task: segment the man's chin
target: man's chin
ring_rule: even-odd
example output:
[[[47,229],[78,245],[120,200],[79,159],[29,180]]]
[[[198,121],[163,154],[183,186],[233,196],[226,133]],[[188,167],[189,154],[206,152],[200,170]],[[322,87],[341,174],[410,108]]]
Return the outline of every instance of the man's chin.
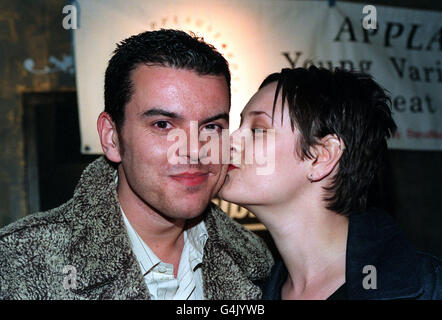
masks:
[[[209,201],[203,201],[198,203],[198,204],[186,202],[187,201],[182,201],[184,202],[178,202],[173,214],[177,219],[183,219],[187,220],[190,219],[194,219],[202,215],[205,211],[209,204]]]
[[[204,213],[209,204],[211,200],[213,195],[207,192],[209,189],[206,185],[206,188],[196,187],[187,187],[186,190],[177,190],[174,194],[173,199],[169,199],[168,203],[173,203],[173,207],[169,207],[169,211],[171,216],[175,216],[176,218],[187,219],[192,219],[196,218]]]

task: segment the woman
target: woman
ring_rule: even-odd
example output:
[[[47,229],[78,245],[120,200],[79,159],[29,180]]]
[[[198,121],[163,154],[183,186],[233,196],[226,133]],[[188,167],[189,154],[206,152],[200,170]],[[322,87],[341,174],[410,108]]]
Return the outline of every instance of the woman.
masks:
[[[369,208],[369,192],[375,182],[387,150],[386,139],[392,135],[396,127],[391,115],[388,98],[382,88],[367,75],[340,70],[332,71],[311,67],[307,69],[285,69],[266,78],[241,114],[241,126],[232,136],[232,158],[242,160],[240,165],[231,166],[219,197],[249,209],[268,229],[283,260],[276,263],[268,280],[263,286],[263,299],[400,299],[404,298],[441,299],[441,261],[431,256],[416,252],[409,246],[391,218],[379,210]],[[241,146],[247,146],[249,131],[255,145],[270,141],[274,133],[274,144],[267,143],[264,151],[267,155],[275,153],[274,171],[267,174],[257,174],[258,164],[247,164],[245,153]]]

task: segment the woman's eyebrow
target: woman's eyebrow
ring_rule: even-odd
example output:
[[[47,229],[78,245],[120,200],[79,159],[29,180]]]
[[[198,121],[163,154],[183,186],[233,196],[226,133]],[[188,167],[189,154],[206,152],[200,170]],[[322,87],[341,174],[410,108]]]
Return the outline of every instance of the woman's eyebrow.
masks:
[[[250,116],[257,116],[263,114],[270,118],[271,120],[272,118],[269,114],[264,111],[252,111],[247,113],[246,112],[246,117],[247,115]],[[240,114],[241,120],[243,117],[243,113]]]

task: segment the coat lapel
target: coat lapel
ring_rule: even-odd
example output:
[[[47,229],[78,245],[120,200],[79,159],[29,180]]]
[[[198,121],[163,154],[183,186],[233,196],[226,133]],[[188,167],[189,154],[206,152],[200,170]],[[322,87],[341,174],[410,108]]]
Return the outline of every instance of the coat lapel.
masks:
[[[147,299],[149,295],[136,259],[132,252],[129,241],[120,212],[115,184],[113,179],[115,170],[104,157],[100,157],[85,170],[74,193],[72,212],[72,234],[71,243],[68,255],[70,263],[77,271],[77,280],[76,287],[71,289],[75,294],[90,299]]]
[[[205,219],[207,229],[209,236],[204,251],[204,256],[202,268],[205,298],[209,300],[241,300],[260,299],[262,294],[261,289],[253,283],[263,279],[268,276],[273,263],[273,259],[269,251],[264,250],[265,246],[249,232],[245,230],[243,226],[233,222],[223,211],[211,203],[208,208],[208,213]]]
[[[261,299],[261,292],[260,288],[252,283],[246,276],[241,269],[239,265],[222,247],[219,243],[212,243],[208,241],[205,248],[205,253],[206,257],[203,261],[203,274],[204,292],[206,300],[242,300]]]

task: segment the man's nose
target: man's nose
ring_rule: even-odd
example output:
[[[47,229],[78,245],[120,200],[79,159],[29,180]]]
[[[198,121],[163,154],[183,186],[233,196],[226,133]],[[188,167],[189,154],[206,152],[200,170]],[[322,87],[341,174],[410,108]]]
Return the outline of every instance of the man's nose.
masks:
[[[200,160],[200,151],[202,144],[202,143],[199,138],[199,133],[198,122],[196,121],[190,121],[190,124],[189,129],[187,133],[188,138],[187,145],[187,156],[190,160],[190,164],[198,164]]]

